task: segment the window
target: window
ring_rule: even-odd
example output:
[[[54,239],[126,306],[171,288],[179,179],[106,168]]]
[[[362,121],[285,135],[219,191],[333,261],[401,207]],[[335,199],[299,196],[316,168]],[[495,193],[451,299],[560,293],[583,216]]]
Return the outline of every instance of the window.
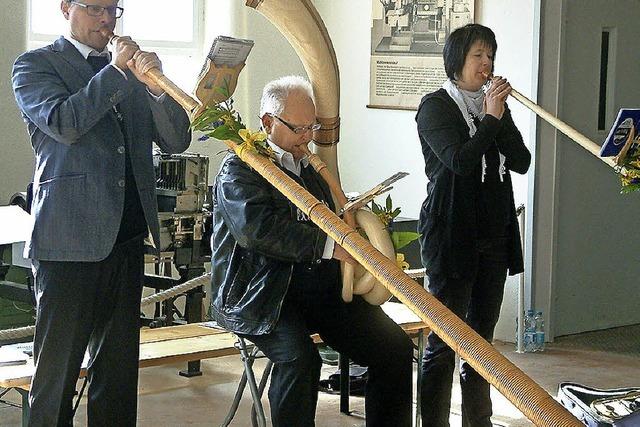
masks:
[[[125,9],[124,15],[117,22],[115,33],[130,35],[145,50],[156,52],[163,63],[163,72],[179,86],[188,92],[192,90],[204,59],[203,44],[204,12],[204,0],[155,0],[151,1],[131,0],[120,0],[119,5]],[[67,32],[67,24],[60,10],[60,2],[52,0],[29,0],[29,49],[46,45]],[[90,0],[82,1],[90,4]]]

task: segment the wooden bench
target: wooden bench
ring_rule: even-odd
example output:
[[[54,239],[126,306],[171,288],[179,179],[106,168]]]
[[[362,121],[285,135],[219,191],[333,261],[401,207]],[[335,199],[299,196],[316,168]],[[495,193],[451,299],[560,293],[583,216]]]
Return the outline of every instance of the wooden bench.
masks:
[[[240,353],[236,346],[236,336],[229,332],[207,326],[201,323],[183,325],[153,329],[140,329],[140,360],[139,364],[141,368],[181,362],[186,362],[221,357]],[[33,358],[25,364],[0,367],[0,388],[14,388],[22,395],[23,421],[24,426],[28,418],[28,392],[30,383],[34,370]],[[422,338],[428,328],[418,317],[402,304],[389,302],[382,305],[384,310],[409,336],[418,338],[418,348],[420,355],[423,347]],[[348,413],[348,396],[341,396],[341,411]],[[81,370],[80,377],[84,377],[86,373],[86,364]],[[344,410],[342,399],[347,399],[347,410]],[[313,336],[315,342],[321,342],[320,336]]]

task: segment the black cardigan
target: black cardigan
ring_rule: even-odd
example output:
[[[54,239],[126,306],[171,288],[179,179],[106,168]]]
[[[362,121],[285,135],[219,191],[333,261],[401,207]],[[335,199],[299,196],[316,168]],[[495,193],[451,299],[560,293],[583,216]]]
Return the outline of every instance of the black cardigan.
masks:
[[[455,277],[473,277],[478,269],[478,252],[476,246],[478,232],[476,199],[481,181],[481,160],[484,153],[495,143],[502,154],[506,157],[505,166],[508,170],[523,174],[527,172],[530,164],[531,156],[512,120],[510,112],[507,107],[501,121],[490,115],[485,115],[473,137],[469,138],[469,129],[457,105],[444,89],[423,96],[416,117],[418,132],[425,161],[425,172],[429,181],[427,185],[427,197],[421,207],[419,226],[422,262],[428,273],[446,274]],[[509,187],[511,218],[509,229],[509,275],[523,272],[523,263],[519,229],[515,211],[510,174],[506,173],[504,178]]]

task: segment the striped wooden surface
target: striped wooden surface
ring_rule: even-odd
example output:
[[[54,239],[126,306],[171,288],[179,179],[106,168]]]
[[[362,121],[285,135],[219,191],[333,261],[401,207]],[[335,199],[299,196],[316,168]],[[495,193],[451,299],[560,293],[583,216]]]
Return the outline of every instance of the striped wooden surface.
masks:
[[[216,328],[205,326],[205,322],[153,329],[141,329],[140,334],[140,367],[147,367],[182,362],[220,357],[239,353],[234,344],[237,338],[232,333]],[[426,325],[406,307],[399,303],[386,303],[382,305],[383,310],[412,337],[422,331],[427,331]],[[33,358],[27,364],[11,366],[0,367],[0,388],[18,387],[24,389],[28,389],[34,369]],[[81,372],[80,377],[86,376],[86,362]],[[320,336],[314,335],[314,342],[321,342]]]

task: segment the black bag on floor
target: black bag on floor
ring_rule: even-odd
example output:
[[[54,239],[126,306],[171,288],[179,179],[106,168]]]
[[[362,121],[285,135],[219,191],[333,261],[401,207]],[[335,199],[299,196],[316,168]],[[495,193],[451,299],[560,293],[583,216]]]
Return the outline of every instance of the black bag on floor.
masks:
[[[364,396],[366,384],[368,376],[367,368],[351,363],[349,371],[349,394],[353,396]],[[321,380],[319,384],[319,389],[320,391],[332,394],[340,394],[340,368],[335,373],[330,375],[327,380]]]
[[[593,388],[574,383],[564,382],[559,385],[558,398],[563,406],[588,427],[640,427],[640,388],[600,389]]]

